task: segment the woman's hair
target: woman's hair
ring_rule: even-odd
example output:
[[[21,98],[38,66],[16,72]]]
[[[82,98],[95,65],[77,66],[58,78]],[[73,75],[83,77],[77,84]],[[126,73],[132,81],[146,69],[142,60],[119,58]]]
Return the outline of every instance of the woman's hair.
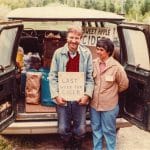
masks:
[[[110,57],[113,53],[114,49],[114,45],[112,41],[108,38],[103,37],[99,39],[98,40],[96,46],[96,47],[100,47],[104,48],[107,52],[107,54],[108,52]]]

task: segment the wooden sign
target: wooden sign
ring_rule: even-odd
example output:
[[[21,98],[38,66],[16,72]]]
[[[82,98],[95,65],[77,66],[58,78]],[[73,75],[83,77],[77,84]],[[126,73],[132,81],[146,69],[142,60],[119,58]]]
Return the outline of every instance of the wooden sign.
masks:
[[[68,101],[72,101],[79,100],[82,96],[83,98],[84,92],[84,72],[58,72],[58,76],[59,92],[59,96],[64,98],[64,99]]]
[[[114,41],[118,40],[119,43],[119,41],[117,34],[117,29],[114,27],[84,27],[83,29],[83,33],[81,41],[82,44],[88,46],[96,46],[97,40],[103,37],[109,38],[113,41]]]

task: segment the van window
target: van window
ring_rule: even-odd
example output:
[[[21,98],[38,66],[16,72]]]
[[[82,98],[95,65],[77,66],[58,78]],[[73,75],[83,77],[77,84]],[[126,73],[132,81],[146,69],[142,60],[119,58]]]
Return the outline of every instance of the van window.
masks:
[[[125,38],[125,40],[127,51],[127,63],[134,66],[137,66],[146,70],[150,70],[150,62],[149,58],[148,49],[144,33],[140,31],[127,29],[123,29],[123,33]]]
[[[17,28],[12,28],[14,29],[7,29],[2,31],[0,35],[0,42],[1,40],[0,45],[0,65],[4,66],[3,67],[9,66],[11,65],[11,61],[13,60],[11,60],[13,48],[15,40],[15,39],[17,32]]]

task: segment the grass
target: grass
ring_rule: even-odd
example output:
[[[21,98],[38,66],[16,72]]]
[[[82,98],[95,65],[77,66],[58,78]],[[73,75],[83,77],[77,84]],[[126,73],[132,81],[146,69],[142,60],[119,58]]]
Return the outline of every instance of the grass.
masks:
[[[0,136],[0,150],[34,150],[32,149],[40,150],[44,148],[45,149],[53,150],[54,149],[58,150],[62,149],[63,145],[61,140],[58,134],[38,134],[34,135],[6,135]],[[83,150],[91,150],[92,141],[91,138],[91,134],[87,134],[87,137],[86,135],[85,140],[83,146]]]
[[[11,144],[7,139],[2,136],[0,136],[0,150],[12,150],[13,148]]]
[[[0,139],[0,150],[13,150],[14,146],[16,148],[20,147],[29,148],[33,148],[37,142],[36,138],[34,136],[22,135],[8,135],[2,136],[1,134]]]

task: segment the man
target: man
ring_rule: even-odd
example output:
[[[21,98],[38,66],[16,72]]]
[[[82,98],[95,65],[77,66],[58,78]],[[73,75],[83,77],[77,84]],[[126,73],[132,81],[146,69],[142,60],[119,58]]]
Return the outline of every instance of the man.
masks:
[[[79,27],[73,26],[75,27],[72,27],[68,28],[67,39],[67,43],[62,47],[56,50],[53,57],[51,65],[50,80],[50,85],[51,95],[52,97],[55,101],[57,105],[56,108],[57,108],[58,118],[58,131],[61,136],[61,137],[63,141],[65,149],[66,148],[70,147],[70,144],[75,149],[80,149],[82,140],[84,137],[86,130],[85,131],[86,119],[86,109],[90,99],[92,97],[93,89],[94,85],[92,75],[93,69],[92,60],[92,56],[88,48],[84,46],[80,45],[80,43],[82,35],[82,29]],[[67,102],[64,98],[59,96],[58,79],[58,72],[84,72],[85,82],[84,89],[85,89],[83,97],[76,101],[71,100]]]

